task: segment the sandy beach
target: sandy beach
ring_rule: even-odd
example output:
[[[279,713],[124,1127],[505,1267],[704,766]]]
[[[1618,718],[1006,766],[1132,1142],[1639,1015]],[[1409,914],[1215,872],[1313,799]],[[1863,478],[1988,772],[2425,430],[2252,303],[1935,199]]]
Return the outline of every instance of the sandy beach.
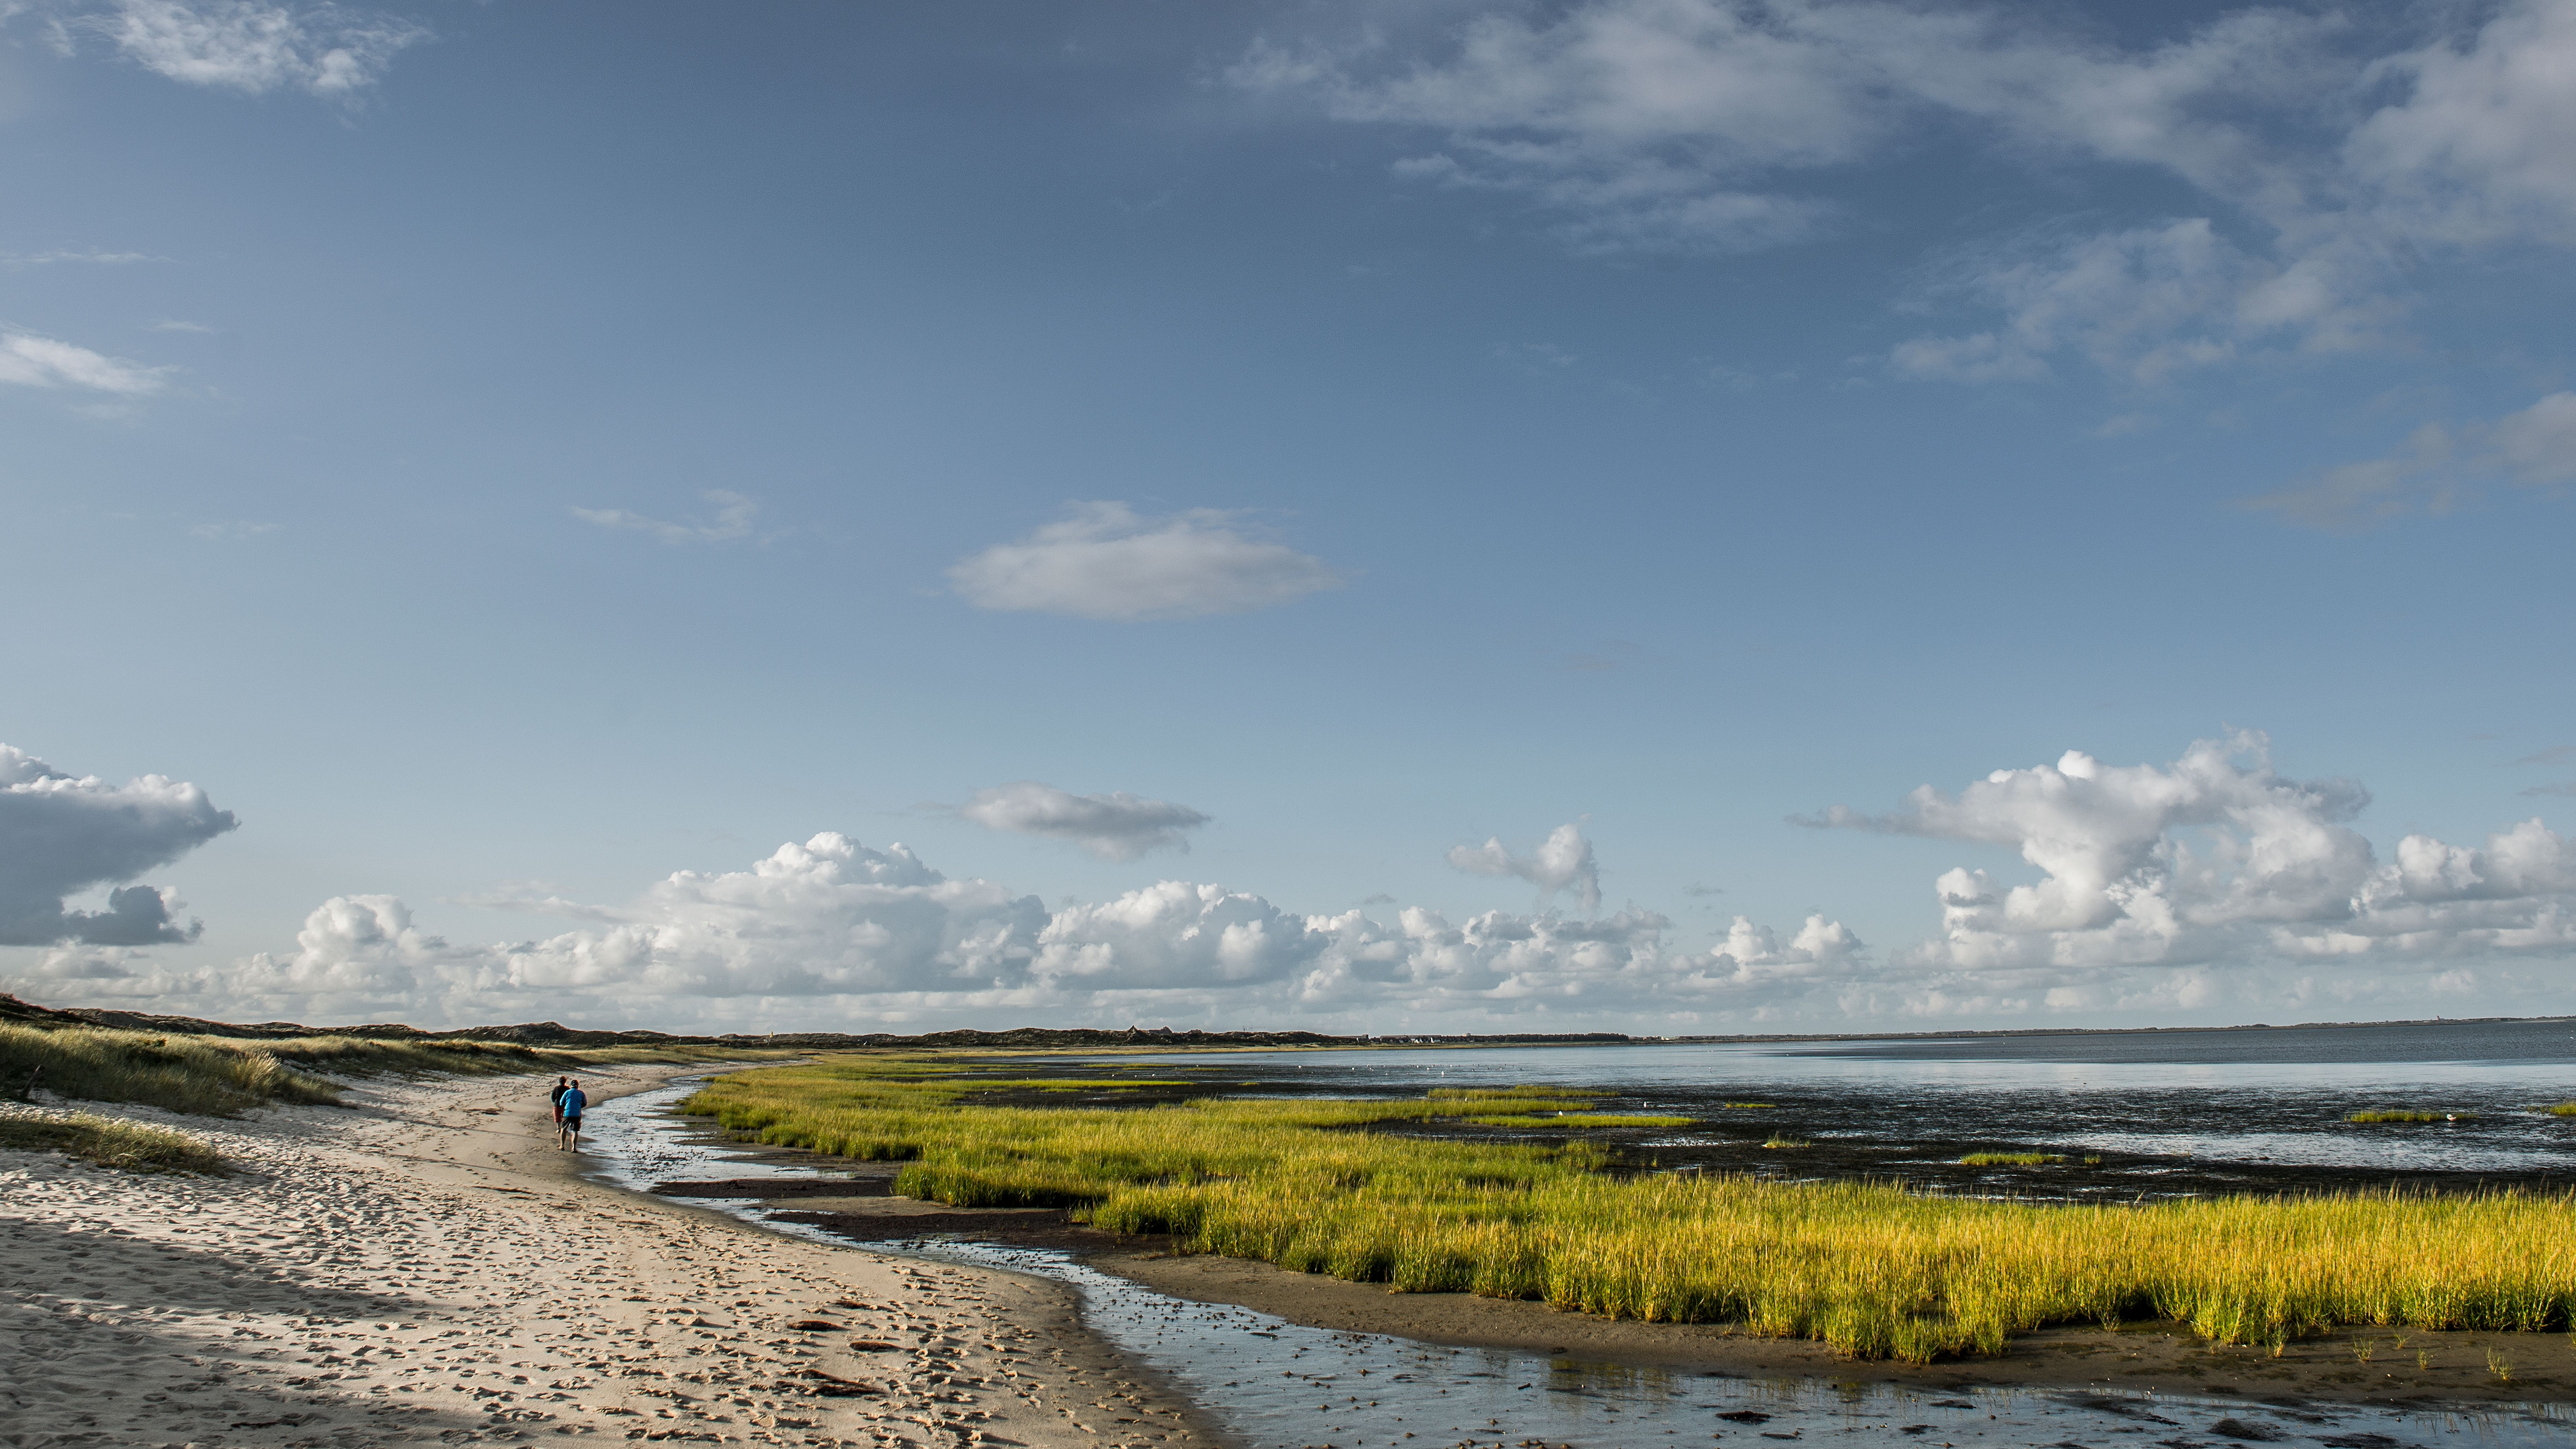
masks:
[[[798,1445],[1196,1445],[1217,1440],[1186,1404],[1082,1331],[1072,1294],[1054,1284],[813,1244],[585,1181],[552,1144],[542,1077],[360,1084],[342,1108],[288,1108],[230,1122],[86,1103],[83,1109],[179,1127],[214,1142],[234,1164],[227,1178],[125,1173],[46,1153],[0,1151],[0,1446],[336,1446],[603,1439]],[[595,1102],[655,1085],[681,1068],[627,1068],[584,1076]]]

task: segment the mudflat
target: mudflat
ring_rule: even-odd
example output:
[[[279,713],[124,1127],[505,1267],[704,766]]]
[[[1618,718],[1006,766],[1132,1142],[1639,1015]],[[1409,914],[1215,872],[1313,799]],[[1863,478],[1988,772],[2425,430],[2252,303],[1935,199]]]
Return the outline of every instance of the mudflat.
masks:
[[[211,1141],[234,1165],[227,1177],[124,1173],[45,1153],[0,1151],[0,1444],[16,1449],[68,1446],[382,1445],[599,1439],[825,1445],[1199,1445],[1216,1438],[1188,1404],[1084,1331],[1068,1290],[1013,1275],[932,1265],[777,1235],[710,1212],[592,1184],[552,1142],[542,1078],[474,1078],[356,1086],[346,1107],[285,1107],[233,1122],[82,1103],[83,1109],[178,1127]],[[698,1068],[629,1068],[583,1076],[596,1103]]]

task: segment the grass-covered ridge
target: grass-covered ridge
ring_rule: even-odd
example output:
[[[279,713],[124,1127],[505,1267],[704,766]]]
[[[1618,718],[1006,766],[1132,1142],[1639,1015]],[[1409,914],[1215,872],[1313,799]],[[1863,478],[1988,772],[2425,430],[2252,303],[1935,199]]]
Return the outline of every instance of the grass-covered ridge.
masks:
[[[229,1116],[266,1104],[336,1103],[340,1089],[323,1075],[350,1076],[564,1072],[620,1062],[738,1059],[748,1053],[700,1047],[537,1048],[515,1043],[462,1039],[409,1040],[330,1036],[258,1039],[0,1023],[0,1096],[24,1098],[33,1087],[78,1100],[142,1103],[192,1115]]]
[[[1204,1100],[1136,1109],[982,1105],[968,1095],[1031,1086],[964,1078],[927,1059],[840,1057],[718,1078],[684,1106],[762,1141],[906,1163],[897,1191],[958,1206],[1063,1205],[1103,1229],[1173,1235],[1181,1246],[1411,1291],[1469,1291],[1623,1318],[1740,1324],[1756,1334],[1818,1338],[1847,1353],[1925,1361],[1944,1353],[2001,1352],[2012,1335],[2051,1324],[2180,1319],[2213,1340],[2266,1343],[2350,1323],[2533,1331],[2570,1325],[2576,1302],[2576,1199],[2528,1194],[2197,1199],[2134,1205],[2059,1205],[1938,1197],[1867,1183],[1781,1183],[1712,1174],[1617,1176],[1592,1146],[1435,1139],[1368,1128],[1447,1119],[1532,1117],[1581,1107],[1583,1095],[1548,1089],[1386,1101]]]
[[[213,1175],[224,1172],[223,1158],[209,1143],[174,1129],[78,1113],[62,1118],[28,1115],[0,1115],[0,1148],[30,1151],[55,1151],[110,1167],[146,1172],[179,1171]]]

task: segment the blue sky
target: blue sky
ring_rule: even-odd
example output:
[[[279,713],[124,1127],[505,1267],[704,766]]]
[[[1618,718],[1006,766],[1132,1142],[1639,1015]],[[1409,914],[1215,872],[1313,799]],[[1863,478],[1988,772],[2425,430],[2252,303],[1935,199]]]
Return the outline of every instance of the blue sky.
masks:
[[[2575,1011],[2562,809],[2576,781],[2564,576],[2576,442],[2568,347],[2576,218],[2576,5],[2523,1],[2371,11],[1649,0],[1425,7],[364,5],[61,0],[0,21],[0,499],[13,680],[1,696],[0,988],[53,1002],[316,1020],[560,1020],[664,1027],[1056,1021],[1665,1032],[2358,1018]]]

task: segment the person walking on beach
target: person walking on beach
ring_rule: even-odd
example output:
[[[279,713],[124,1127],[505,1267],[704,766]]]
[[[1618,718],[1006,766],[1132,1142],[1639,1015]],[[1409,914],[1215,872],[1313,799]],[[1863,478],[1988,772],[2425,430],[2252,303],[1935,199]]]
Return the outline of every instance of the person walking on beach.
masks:
[[[550,1097],[552,1119],[559,1130],[563,1115],[562,1099],[570,1085],[569,1078],[560,1075],[551,1090]]]
[[[559,1150],[567,1145],[577,1150],[583,1112],[586,1105],[586,1095],[581,1090],[577,1081],[570,1081],[558,1101],[559,1129]]]

